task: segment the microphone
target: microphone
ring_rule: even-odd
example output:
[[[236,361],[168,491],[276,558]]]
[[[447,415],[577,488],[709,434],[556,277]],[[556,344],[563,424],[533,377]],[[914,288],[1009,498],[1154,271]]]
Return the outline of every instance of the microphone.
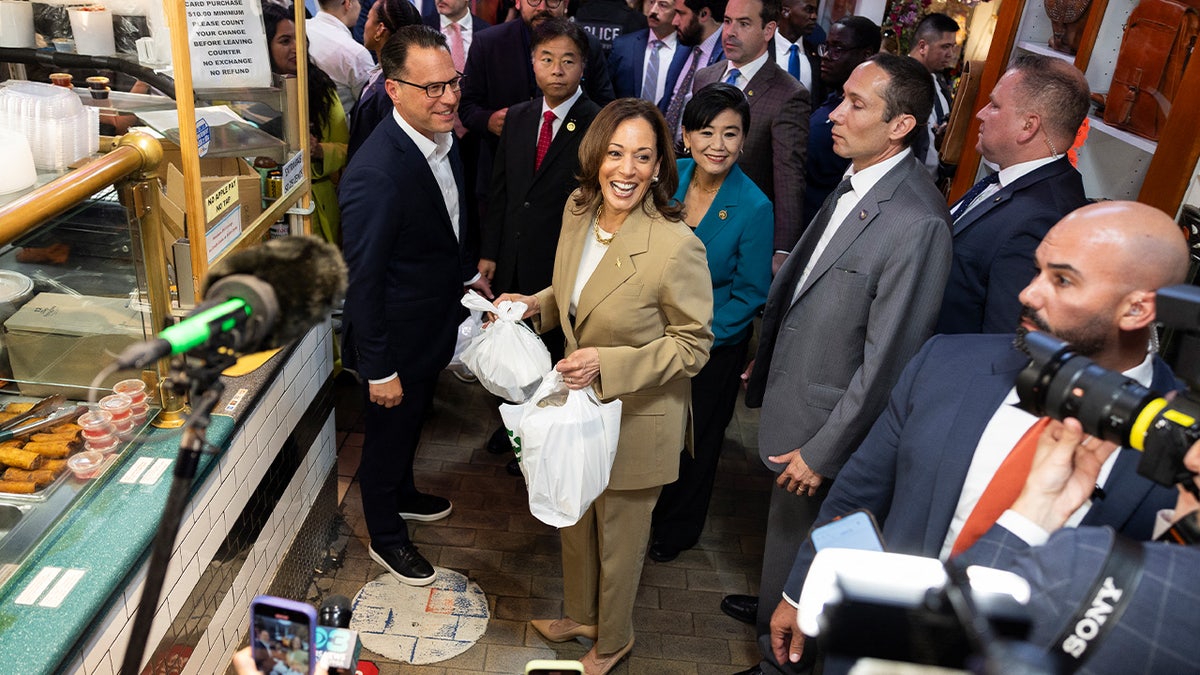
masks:
[[[160,332],[157,338],[131,345],[118,356],[115,367],[119,369],[141,369],[161,358],[190,351],[221,335],[229,338],[235,352],[250,352],[278,347],[300,337],[329,314],[335,302],[344,296],[347,283],[346,267],[340,252],[334,245],[310,236],[288,236],[230,254],[211,268],[205,282],[204,303],[188,317]]]
[[[356,632],[348,629],[351,621],[353,612],[351,601],[343,595],[332,595],[325,599],[318,611],[318,626],[314,643],[320,659],[328,666],[331,675],[350,675],[356,672],[361,645]]]
[[[342,595],[331,595],[323,602],[318,612],[319,624],[327,627],[348,628],[353,614],[350,600]]]

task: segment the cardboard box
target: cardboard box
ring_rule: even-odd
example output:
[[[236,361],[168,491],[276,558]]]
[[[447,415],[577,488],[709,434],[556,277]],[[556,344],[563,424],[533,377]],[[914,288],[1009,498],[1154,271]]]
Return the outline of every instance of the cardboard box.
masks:
[[[243,159],[236,157],[217,157],[213,158],[200,158],[201,190],[206,206],[206,233],[227,219],[235,208],[240,207],[240,223],[239,232],[249,227],[262,213],[261,179],[257,171]],[[185,199],[184,190],[185,180],[180,167],[182,161],[180,151],[166,143],[164,149],[161,175],[164,185],[164,193],[160,201],[164,224],[169,230],[168,242],[187,236],[184,226]],[[232,180],[236,186],[236,199],[228,199],[232,193],[222,191],[227,189]]]
[[[63,393],[72,399],[86,399],[88,386],[101,369],[115,360],[115,355],[131,344],[145,339],[142,313],[130,307],[128,299],[40,292],[3,323],[3,331],[13,375],[22,394],[36,396]],[[101,384],[108,389],[128,373],[115,373]]]

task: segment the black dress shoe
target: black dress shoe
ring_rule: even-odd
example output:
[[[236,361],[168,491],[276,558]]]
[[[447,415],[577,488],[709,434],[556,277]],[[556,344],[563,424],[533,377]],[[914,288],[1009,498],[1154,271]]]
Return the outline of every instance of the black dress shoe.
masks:
[[[682,549],[661,540],[653,540],[648,550],[648,556],[653,560],[657,562],[669,562],[677,558]]]
[[[518,477],[522,477],[523,475],[519,464],[519,460],[514,458],[507,463],[506,468],[506,472],[510,475]]]
[[[436,577],[436,572],[430,563],[420,554],[415,546],[410,543],[404,546],[388,549],[376,550],[373,545],[369,547],[369,555],[402,583],[414,586],[424,586],[430,584]]]
[[[492,435],[485,446],[487,451],[492,454],[500,455],[510,451],[513,449],[507,430],[504,426],[500,426]]]
[[[756,625],[759,601],[756,596],[732,594],[724,597],[721,602],[720,607],[725,614],[741,622],[752,625]]]
[[[419,493],[417,496],[399,509],[399,515],[407,521],[432,522],[447,517],[452,511],[452,503],[447,499],[433,495]]]
[[[763,671],[759,665],[755,665],[748,669],[736,673],[733,675],[763,675]]]

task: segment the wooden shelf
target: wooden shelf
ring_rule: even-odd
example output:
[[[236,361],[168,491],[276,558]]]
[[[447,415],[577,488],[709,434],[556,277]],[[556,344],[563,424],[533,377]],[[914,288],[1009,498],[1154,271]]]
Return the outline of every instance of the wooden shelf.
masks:
[[[1059,59],[1073,64],[1075,60],[1074,56],[1052,49],[1044,44],[1036,43],[1028,41],[1019,41],[1016,45],[1018,49],[1029,52],[1035,53],[1040,55]]]
[[[1148,154],[1153,155],[1157,150],[1158,144],[1156,142],[1109,125],[1094,114],[1089,113],[1088,118],[1090,127],[1089,134],[1098,133],[1110,136]]]

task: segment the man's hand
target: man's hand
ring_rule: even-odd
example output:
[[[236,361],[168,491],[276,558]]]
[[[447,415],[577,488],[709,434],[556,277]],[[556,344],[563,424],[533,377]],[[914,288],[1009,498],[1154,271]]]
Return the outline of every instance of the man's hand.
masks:
[[[487,279],[489,282],[493,280],[496,267],[495,261],[481,258],[477,266],[477,270],[483,278]]]
[[[1072,513],[1090,498],[1102,465],[1117,448],[1114,444],[1084,434],[1078,420],[1069,418],[1063,422],[1051,421],[1039,438],[1037,451],[1023,491],[1011,508],[1051,533],[1063,526]]]
[[[778,273],[779,270],[788,257],[788,253],[777,252],[773,254],[772,261],[772,276]]]
[[[805,638],[798,625],[798,610],[785,600],[781,600],[779,604],[774,611],[770,620],[769,629],[772,651],[778,664],[798,663],[803,653]]]
[[[799,448],[782,455],[771,456],[767,459],[776,464],[787,464],[777,478],[776,484],[788,491],[803,496],[814,496],[823,481],[823,477],[815,472],[806,464],[801,456]]]
[[[253,657],[251,647],[245,647],[234,654],[231,665],[232,665],[237,675],[261,675],[261,671],[258,669]],[[316,664],[314,675],[328,675],[328,667],[324,658]]]
[[[755,363],[754,359],[751,360],[744,371],[740,376],[742,389],[745,390],[748,388],[748,383],[753,371]]]
[[[370,402],[382,406],[386,408],[390,408],[400,404],[404,396],[403,389],[399,377],[397,377],[382,383],[368,385]]]
[[[494,112],[489,116],[487,128],[489,132],[497,136],[501,134],[504,124],[506,118],[507,108],[503,108]]]
[[[486,299],[493,299],[493,294],[490,287],[490,277],[485,275],[481,271],[480,276],[471,283],[467,285],[467,288],[475,290]]]

